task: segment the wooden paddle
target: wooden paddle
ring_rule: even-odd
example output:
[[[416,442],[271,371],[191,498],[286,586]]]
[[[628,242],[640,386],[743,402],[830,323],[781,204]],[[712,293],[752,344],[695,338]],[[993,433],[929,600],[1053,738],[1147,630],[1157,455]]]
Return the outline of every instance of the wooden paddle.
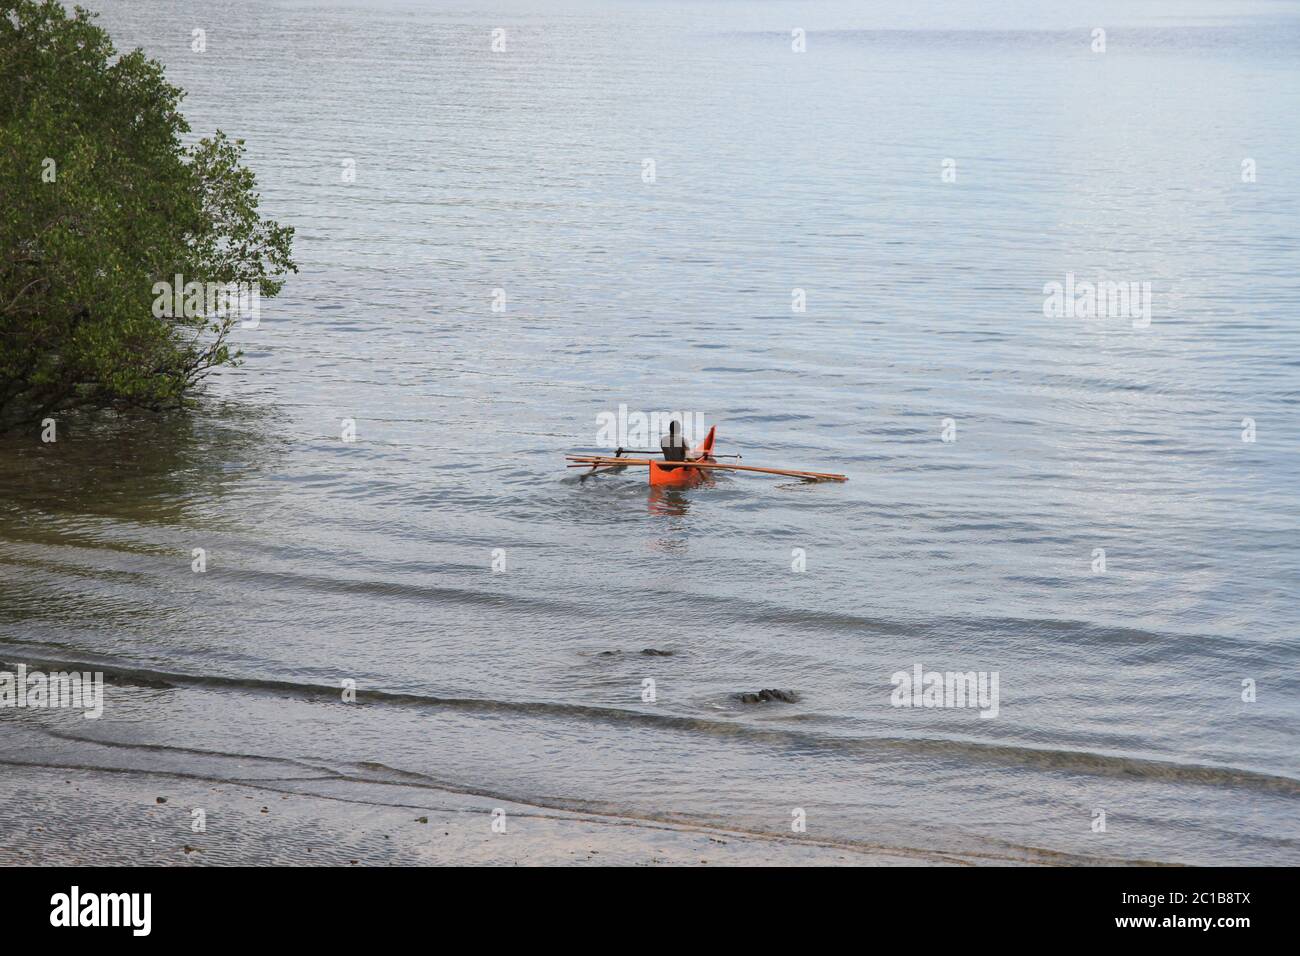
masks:
[[[702,461],[677,462],[653,460],[659,467],[670,469],[684,467],[744,471],[800,478],[808,480],[847,481],[847,476],[839,474],[771,468]],[[653,459],[634,459],[605,456],[589,456],[569,455],[565,458],[577,464],[570,464],[569,467],[594,467],[618,465],[629,465],[648,466]]]

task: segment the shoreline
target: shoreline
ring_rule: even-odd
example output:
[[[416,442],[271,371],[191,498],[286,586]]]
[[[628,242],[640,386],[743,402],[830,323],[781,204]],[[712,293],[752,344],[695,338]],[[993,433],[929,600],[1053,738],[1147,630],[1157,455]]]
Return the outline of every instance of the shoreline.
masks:
[[[441,790],[389,794],[402,802],[375,804],[341,794],[286,792],[273,780],[224,782],[163,772],[67,768],[8,762],[0,789],[0,866],[177,865],[528,865],[699,866],[703,865],[834,866],[983,865],[1015,862],[911,850],[871,849],[816,840],[553,809]],[[504,810],[504,832],[493,832],[493,815]],[[196,810],[202,811],[205,830],[195,833]]]

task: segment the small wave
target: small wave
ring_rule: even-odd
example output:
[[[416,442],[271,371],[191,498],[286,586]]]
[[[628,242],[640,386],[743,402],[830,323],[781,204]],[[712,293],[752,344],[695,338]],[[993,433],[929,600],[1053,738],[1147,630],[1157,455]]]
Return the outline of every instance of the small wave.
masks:
[[[404,797],[402,792],[456,794],[469,797],[490,796],[486,791],[371,760],[333,766],[292,758],[134,742],[105,741],[42,727],[42,732],[51,737],[88,746],[198,758],[202,763],[191,768],[119,766],[91,759],[33,761],[0,757],[0,766],[46,769],[229,784],[268,792],[309,794],[315,798],[373,807],[428,808],[427,797]],[[968,865],[979,863],[1033,863],[1045,865],[1151,865],[1153,861],[1080,855],[1003,840],[986,841],[986,849],[965,848],[960,850],[926,849],[900,844],[827,836],[813,840],[818,845],[859,852],[885,852],[907,856],[920,862]],[[604,802],[508,793],[493,790],[492,799],[533,807],[542,815],[575,814],[597,823],[719,831],[759,839],[782,839],[778,835],[759,827],[680,812],[643,812]],[[272,776],[250,776],[244,773],[222,773],[222,765],[241,770],[251,763],[284,767],[289,773]],[[335,785],[362,787],[340,792]],[[331,785],[331,790],[319,790],[318,784]]]
[[[759,727],[710,718],[644,712],[605,706],[541,701],[505,701],[488,698],[456,698],[396,691],[358,690],[356,703],[340,706],[395,706],[456,709],[462,712],[563,718],[617,725],[638,725],[742,740],[789,749],[836,754],[876,754],[893,751],[907,756],[926,756],[995,762],[1051,772],[1078,773],[1189,785],[1236,787],[1300,797],[1300,780],[1243,768],[1181,763],[1098,752],[1022,746],[953,738],[847,737],[767,726]],[[100,671],[107,683],[155,688],[186,687],[254,693],[271,693],[313,703],[340,703],[339,687],[290,681],[213,675],[207,676],[133,668],[110,667],[99,663],[45,660],[24,660],[28,669]],[[0,669],[13,669],[17,664],[0,660]]]

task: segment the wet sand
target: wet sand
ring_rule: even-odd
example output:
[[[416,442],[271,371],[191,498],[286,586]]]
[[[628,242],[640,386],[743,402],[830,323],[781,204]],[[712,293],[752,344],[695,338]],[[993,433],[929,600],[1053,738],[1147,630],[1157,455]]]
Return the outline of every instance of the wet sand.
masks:
[[[823,843],[808,835],[780,838],[710,828],[554,810],[471,795],[392,786],[381,805],[351,799],[343,792],[326,795],[281,792],[272,780],[246,785],[173,776],[10,765],[4,767],[0,791],[0,865],[695,865],[810,865],[827,866],[964,864],[981,861],[944,854],[913,854]],[[505,833],[492,832],[493,810],[505,810]],[[192,831],[195,808],[205,810],[206,831]]]

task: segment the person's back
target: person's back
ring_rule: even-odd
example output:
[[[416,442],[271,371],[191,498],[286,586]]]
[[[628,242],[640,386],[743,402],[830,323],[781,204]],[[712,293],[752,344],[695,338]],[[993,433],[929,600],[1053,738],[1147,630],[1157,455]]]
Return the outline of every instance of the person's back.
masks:
[[[685,461],[687,450],[684,437],[678,421],[672,420],[669,424],[669,432],[661,439],[660,446],[666,461]]]

